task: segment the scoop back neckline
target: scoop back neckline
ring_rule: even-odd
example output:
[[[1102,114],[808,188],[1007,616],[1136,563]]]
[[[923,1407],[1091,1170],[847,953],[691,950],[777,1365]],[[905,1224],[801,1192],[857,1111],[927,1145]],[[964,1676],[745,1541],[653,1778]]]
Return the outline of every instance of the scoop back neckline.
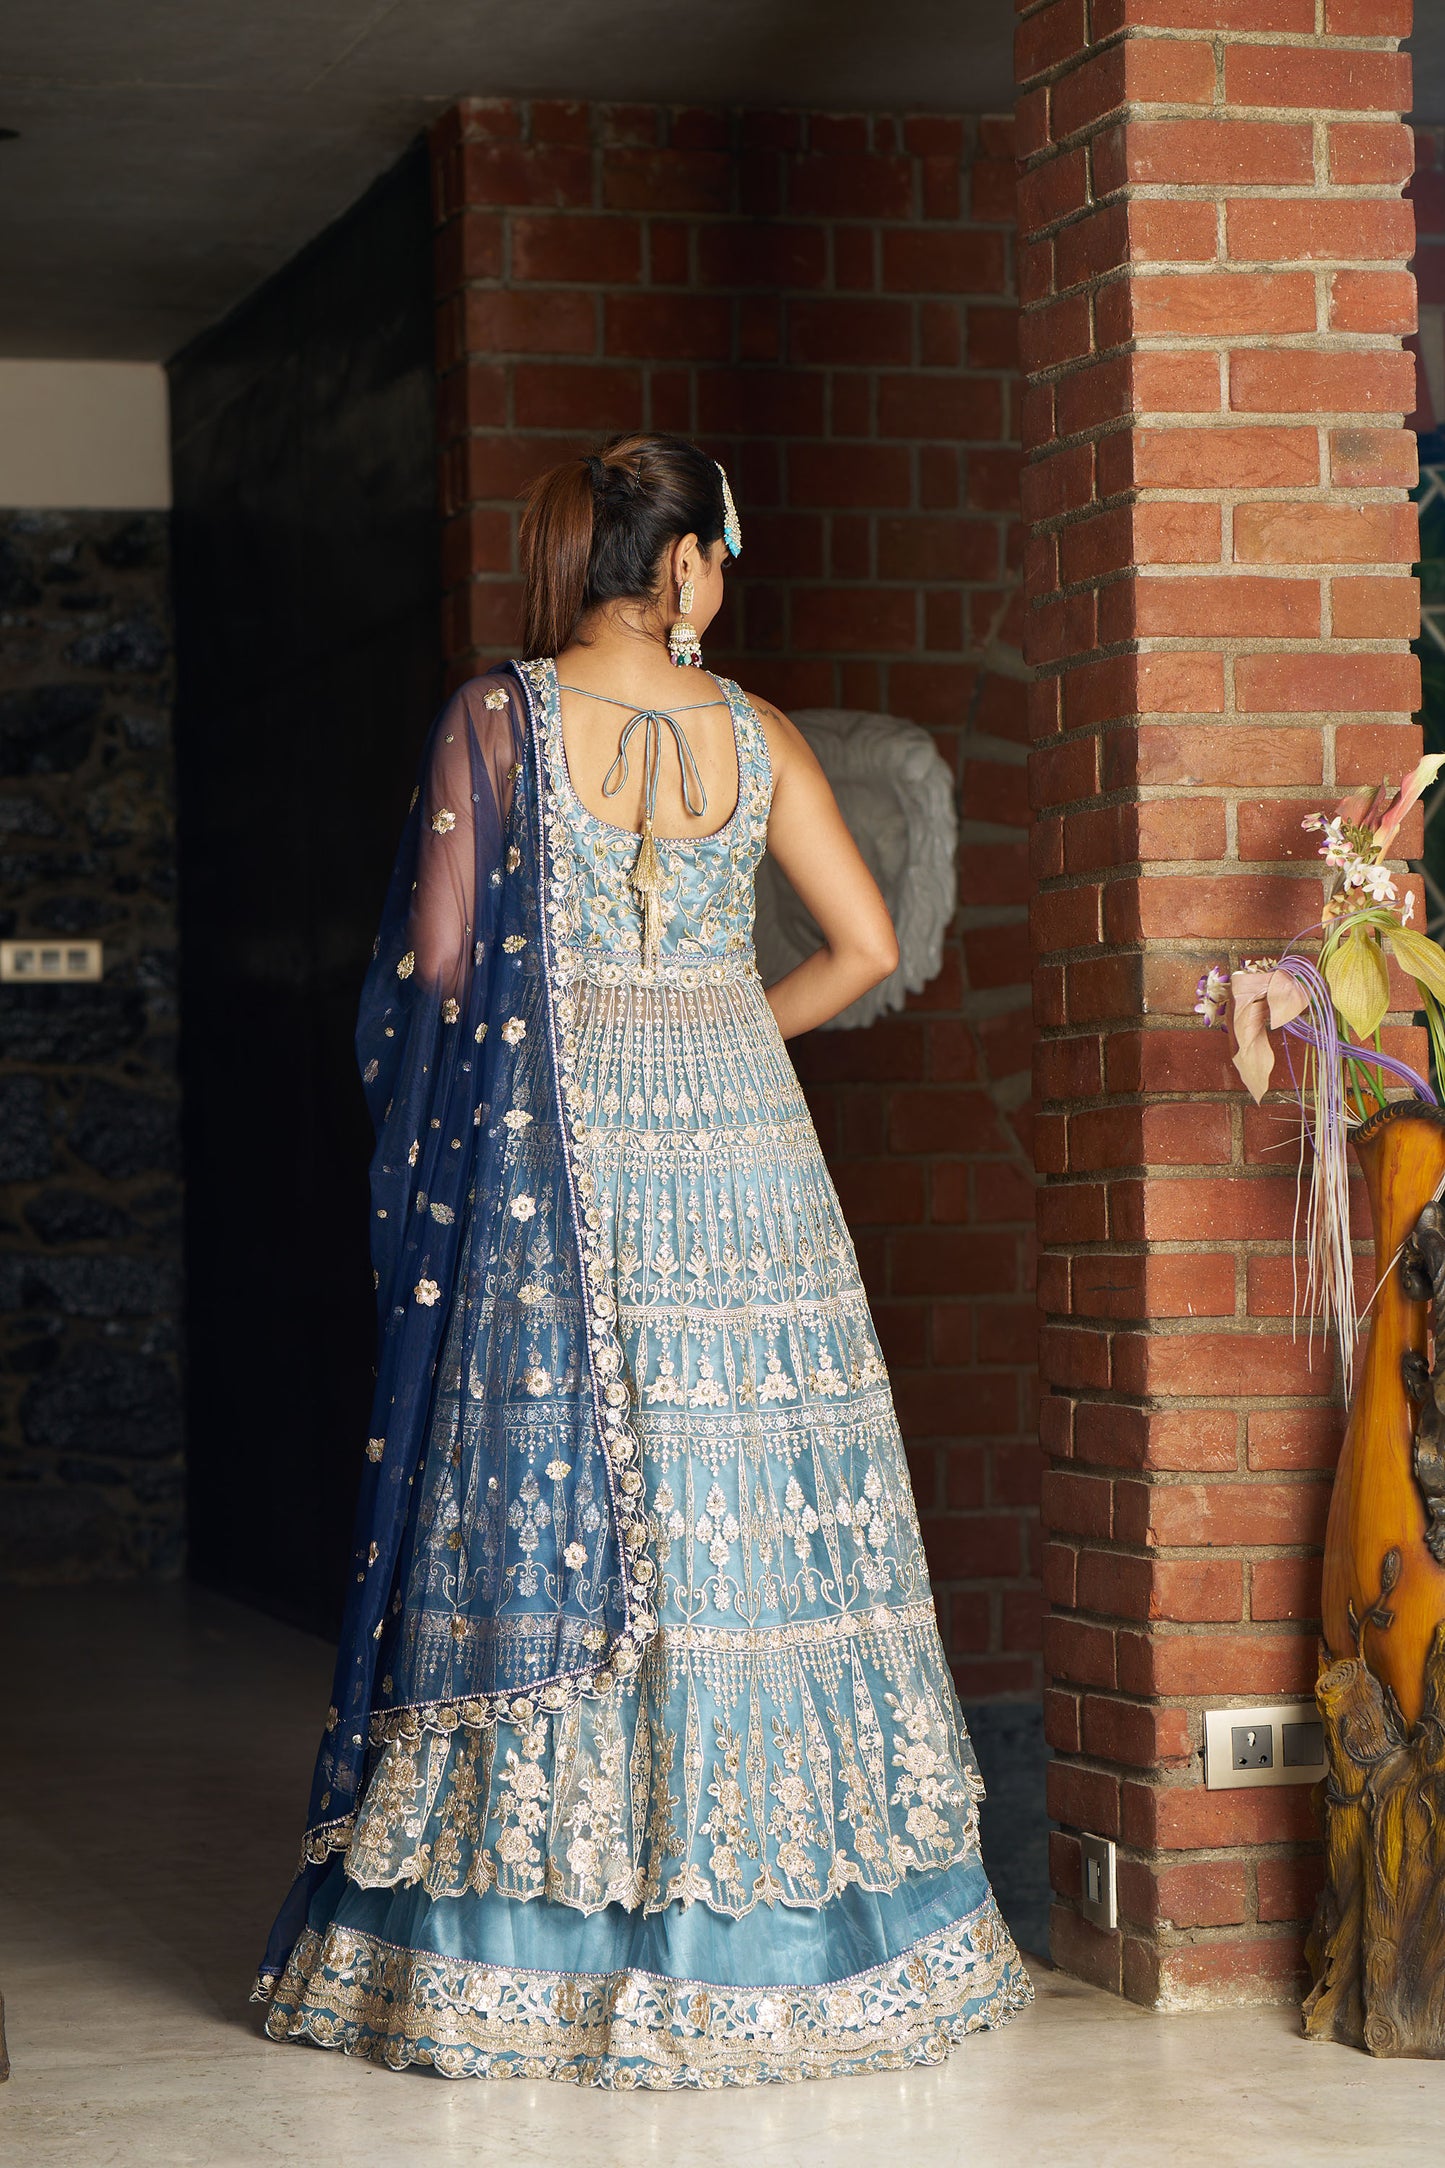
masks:
[[[710,672],[713,682],[719,686],[732,730],[737,776],[736,801],[726,821],[718,828],[700,833],[671,835],[653,829],[654,842],[659,846],[695,848],[725,837],[739,819],[744,799],[743,754],[735,682]],[[555,657],[548,657],[547,664],[561,766],[570,798],[585,819],[604,832],[638,842],[643,830],[626,827],[595,813],[582,799],[571,770],[561,718],[561,685]]]

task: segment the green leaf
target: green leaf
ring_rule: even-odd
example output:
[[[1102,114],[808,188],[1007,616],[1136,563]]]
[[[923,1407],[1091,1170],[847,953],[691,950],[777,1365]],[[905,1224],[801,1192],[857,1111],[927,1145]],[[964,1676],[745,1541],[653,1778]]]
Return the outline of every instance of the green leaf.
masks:
[[[1422,933],[1406,927],[1393,927],[1387,930],[1386,938],[1393,954],[1406,972],[1440,1001],[1445,1002],[1445,952],[1437,942]]]
[[[1363,932],[1347,934],[1324,962],[1323,971],[1337,1010],[1361,1041],[1371,1038],[1389,1009],[1389,985],[1387,968],[1377,942]]]

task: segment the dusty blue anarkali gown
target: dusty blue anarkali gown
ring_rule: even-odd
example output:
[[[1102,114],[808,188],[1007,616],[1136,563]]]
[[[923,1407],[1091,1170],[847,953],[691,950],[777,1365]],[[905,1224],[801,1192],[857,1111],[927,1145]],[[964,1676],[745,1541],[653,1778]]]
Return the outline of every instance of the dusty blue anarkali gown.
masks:
[[[840,1207],[753,960],[753,877],[766,837],[772,778],[764,730],[745,696],[725,682],[739,761],[737,810],[715,834],[661,843],[661,952],[645,956],[632,877],[639,839],[585,809],[566,770],[555,667],[540,661],[476,678],[447,705],[423,763],[407,916],[383,933],[360,1050],[408,1030],[398,988],[448,947],[427,901],[448,894],[483,987],[429,964],[440,1007],[408,1059],[429,1092],[457,1046],[455,1088],[477,1099],[469,1134],[451,1110],[427,1117],[378,1110],[378,1217],[413,1229],[406,1260],[378,1240],[384,1355],[378,1401],[396,1411],[418,1351],[387,1371],[385,1334],[431,1330],[430,1386],[389,1486],[396,1436],[371,1439],[352,1605],[302,1873],[263,1970],[268,2032],[456,2075],[552,2077],[609,2086],[718,2086],[930,2063],[966,2032],[1000,2023],[1030,1999],[1029,1981],[990,1894],[977,1846],[980,1781],[940,1644],[890,1388]],[[444,882],[425,851],[452,844],[467,783],[475,809],[496,800],[493,843],[457,852]],[[453,1263],[415,1246],[461,1224]]]

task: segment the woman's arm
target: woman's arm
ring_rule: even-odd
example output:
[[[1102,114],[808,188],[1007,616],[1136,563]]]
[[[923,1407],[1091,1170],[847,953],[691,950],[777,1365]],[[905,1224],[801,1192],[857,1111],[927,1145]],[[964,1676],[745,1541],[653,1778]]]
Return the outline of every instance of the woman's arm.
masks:
[[[822,931],[823,946],[767,990],[767,996],[784,1039],[797,1036],[831,1019],[897,968],[897,940],[885,902],[845,824],[819,762],[797,727],[769,703],[754,701],[765,726],[775,781],[767,838],[769,850]]]

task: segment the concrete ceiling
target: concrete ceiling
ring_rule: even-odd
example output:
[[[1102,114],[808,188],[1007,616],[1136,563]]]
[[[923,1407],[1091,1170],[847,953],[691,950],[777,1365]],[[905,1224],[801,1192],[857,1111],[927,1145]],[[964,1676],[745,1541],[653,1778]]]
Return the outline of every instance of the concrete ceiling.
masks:
[[[0,147],[0,355],[162,359],[227,310],[351,204],[432,116],[461,94],[531,93],[597,98],[1006,111],[1012,104],[1012,0],[707,0],[693,7],[684,0],[5,0],[0,31],[0,127],[20,131]]]
[[[431,117],[458,95],[519,93],[644,100],[1004,111],[1012,104],[1012,0],[675,0],[5,0],[0,38],[0,128],[19,132],[0,146],[0,355],[161,360],[225,312],[352,203]],[[1445,114],[1445,19],[1422,34],[1420,110]]]

